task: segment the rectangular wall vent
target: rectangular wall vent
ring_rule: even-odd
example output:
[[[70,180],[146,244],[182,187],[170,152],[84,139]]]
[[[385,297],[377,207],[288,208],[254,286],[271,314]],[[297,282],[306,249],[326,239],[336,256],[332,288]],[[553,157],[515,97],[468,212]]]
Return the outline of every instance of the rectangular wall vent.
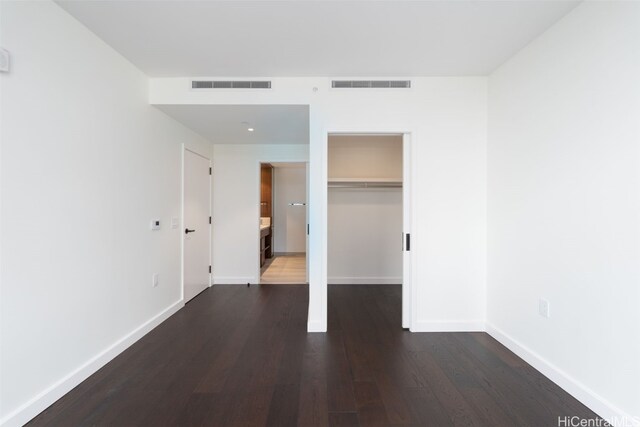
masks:
[[[332,80],[332,88],[411,88],[411,80]]]
[[[271,81],[197,81],[193,80],[192,83],[192,89],[271,89]]]

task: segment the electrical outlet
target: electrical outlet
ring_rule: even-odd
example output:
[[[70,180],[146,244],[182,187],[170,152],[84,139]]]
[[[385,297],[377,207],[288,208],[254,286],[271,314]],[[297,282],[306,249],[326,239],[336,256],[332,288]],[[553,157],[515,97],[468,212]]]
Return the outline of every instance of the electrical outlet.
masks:
[[[176,217],[172,217],[171,221],[171,225],[172,229],[177,229],[179,225],[179,219]]]
[[[158,273],[154,273],[152,276],[152,285],[154,288],[158,286],[159,279],[159,275]]]
[[[549,318],[550,316],[550,306],[549,301],[544,299],[540,299],[539,302],[539,313],[542,317]]]

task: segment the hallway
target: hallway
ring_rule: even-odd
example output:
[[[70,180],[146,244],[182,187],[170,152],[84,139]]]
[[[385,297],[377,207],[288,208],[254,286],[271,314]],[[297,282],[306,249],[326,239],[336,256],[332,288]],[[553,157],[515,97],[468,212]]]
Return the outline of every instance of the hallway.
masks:
[[[260,281],[261,284],[303,284],[307,282],[306,277],[306,253],[294,253],[296,254],[277,255],[273,258],[268,260],[262,269]]]

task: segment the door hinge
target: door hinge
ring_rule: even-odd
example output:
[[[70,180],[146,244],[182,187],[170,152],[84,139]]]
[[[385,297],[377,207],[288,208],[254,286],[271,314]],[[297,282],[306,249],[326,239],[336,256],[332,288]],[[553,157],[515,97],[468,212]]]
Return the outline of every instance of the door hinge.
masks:
[[[210,264],[209,269],[209,273],[213,272],[212,271],[212,267]]]
[[[411,244],[410,233],[407,233],[406,236],[406,242],[405,249],[406,251],[410,251]]]
[[[209,224],[212,224],[212,218],[210,215],[209,220]]]
[[[309,235],[310,227],[308,223],[307,226],[307,235]]]
[[[212,169],[210,166],[209,171],[209,175],[212,175]]]

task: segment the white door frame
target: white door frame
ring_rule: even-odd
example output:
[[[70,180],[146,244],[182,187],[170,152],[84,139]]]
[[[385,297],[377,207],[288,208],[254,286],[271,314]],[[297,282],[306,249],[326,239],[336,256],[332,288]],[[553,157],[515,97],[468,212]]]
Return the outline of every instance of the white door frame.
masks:
[[[324,254],[323,273],[325,289],[324,307],[325,321],[327,316],[328,286],[327,282],[328,274],[328,248],[327,244],[328,228],[328,193],[327,189],[328,171],[328,159],[329,137],[333,135],[402,135],[403,139],[403,228],[402,238],[403,258],[402,307],[402,328],[411,330],[415,322],[416,286],[414,285],[415,271],[416,266],[412,255],[414,251],[414,243],[412,229],[413,221],[413,201],[415,197],[412,184],[415,170],[411,147],[413,132],[406,130],[398,130],[380,129],[364,131],[360,129],[341,129],[339,130],[328,130],[324,132],[325,141],[324,148],[323,175],[325,179],[323,196],[324,200],[323,222],[325,231],[324,236]],[[411,234],[411,246],[410,251],[405,251],[406,237],[407,233]]]
[[[185,283],[184,279],[185,271],[185,246],[184,242],[185,216],[185,152],[188,151],[209,160],[210,171],[212,170],[212,163],[210,155],[205,155],[193,149],[188,148],[183,142],[182,146],[181,157],[181,205],[179,226],[180,236],[180,246],[181,274],[180,278],[181,286],[181,294],[180,298],[184,303],[184,289]],[[212,270],[209,274],[209,287],[213,285],[212,278],[213,273],[212,258],[212,222],[209,225],[209,242],[208,246],[209,254],[209,265],[212,266]],[[209,216],[212,217],[212,206],[213,202],[212,191],[212,173],[210,172],[209,177]]]
[[[290,158],[283,160],[273,159],[265,160],[258,160],[257,164],[258,174],[257,183],[255,187],[258,189],[257,196],[257,218],[258,224],[256,228],[257,232],[257,237],[256,242],[260,242],[260,227],[259,227],[261,212],[261,194],[260,190],[261,182],[261,164],[283,163],[305,164],[306,184],[306,223],[309,224],[309,160],[291,160]],[[309,285],[309,265],[310,261],[309,234],[306,234],[306,281]],[[257,279],[256,284],[260,285],[261,277],[261,271],[259,257],[256,264],[256,272],[255,276]],[[274,242],[273,235],[272,237],[272,246]],[[272,174],[272,185],[274,177]],[[273,188],[272,190],[272,199],[273,197]]]

